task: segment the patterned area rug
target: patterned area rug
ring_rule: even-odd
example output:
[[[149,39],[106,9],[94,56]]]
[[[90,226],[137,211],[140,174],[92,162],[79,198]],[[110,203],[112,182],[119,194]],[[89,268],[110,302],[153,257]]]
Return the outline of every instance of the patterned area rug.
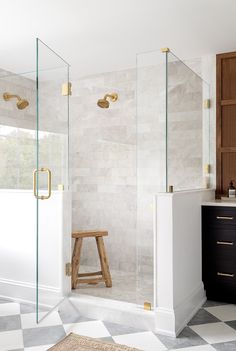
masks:
[[[139,350],[135,348],[131,348],[127,346],[118,344],[114,344],[100,341],[92,338],[81,336],[78,335],[73,333],[70,333],[69,335],[62,340],[57,344],[49,349],[48,351],[139,351]]]

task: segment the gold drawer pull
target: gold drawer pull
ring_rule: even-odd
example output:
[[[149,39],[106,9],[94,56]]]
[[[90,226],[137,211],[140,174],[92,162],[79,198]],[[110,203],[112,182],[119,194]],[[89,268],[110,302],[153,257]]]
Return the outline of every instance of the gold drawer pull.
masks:
[[[215,218],[219,219],[228,220],[233,220],[234,218],[235,217],[227,216],[218,216]]]
[[[217,272],[218,277],[219,276],[232,277],[233,279],[234,275],[234,274],[225,273]]]
[[[216,244],[219,245],[224,245],[233,246],[234,244],[234,242],[222,241],[217,241]]]

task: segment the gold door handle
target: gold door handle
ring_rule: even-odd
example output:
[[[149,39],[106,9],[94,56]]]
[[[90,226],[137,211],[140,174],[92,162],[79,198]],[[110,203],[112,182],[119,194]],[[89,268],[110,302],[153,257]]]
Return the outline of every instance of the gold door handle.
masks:
[[[234,244],[234,242],[222,241],[217,241],[216,244],[219,245],[224,245],[233,246]]]
[[[233,220],[234,218],[235,217],[227,216],[218,216],[215,218],[225,220]]]
[[[47,168],[41,168],[37,170],[34,170],[33,175],[33,186],[34,196],[38,199],[42,200],[49,199],[51,196],[51,171]],[[37,173],[40,172],[46,172],[48,176],[48,193],[47,195],[43,195],[39,196],[37,193]]]
[[[233,278],[234,276],[234,274],[226,273],[217,272],[217,275],[220,276],[230,277]]]

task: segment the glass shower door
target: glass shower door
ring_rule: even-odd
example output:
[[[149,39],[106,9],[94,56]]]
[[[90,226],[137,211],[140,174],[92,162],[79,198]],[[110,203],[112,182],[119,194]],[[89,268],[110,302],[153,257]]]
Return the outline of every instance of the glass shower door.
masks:
[[[37,128],[36,132],[37,146],[37,165],[33,176],[34,190],[34,194],[37,204],[37,246],[36,273],[36,287],[37,323],[45,316],[45,312],[41,312],[46,307],[49,311],[61,302],[64,297],[70,290],[70,277],[66,276],[65,269],[66,263],[70,261],[71,254],[70,249],[70,201],[68,167],[68,154],[69,144],[68,140],[69,118],[69,97],[70,93],[69,74],[69,65],[57,54],[41,41],[38,38],[36,43],[37,49],[36,105],[37,109]]]

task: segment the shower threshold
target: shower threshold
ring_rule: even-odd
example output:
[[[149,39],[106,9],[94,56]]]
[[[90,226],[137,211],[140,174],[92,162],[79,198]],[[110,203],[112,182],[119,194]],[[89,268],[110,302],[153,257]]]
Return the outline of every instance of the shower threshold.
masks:
[[[145,329],[151,331],[156,331],[156,322],[155,312],[152,310],[148,311],[143,309],[145,308],[141,305],[138,305],[134,303],[120,301],[82,294],[78,294],[77,292],[71,292],[69,299],[74,306],[78,309],[82,316],[93,319],[97,319],[125,325],[136,328]]]

